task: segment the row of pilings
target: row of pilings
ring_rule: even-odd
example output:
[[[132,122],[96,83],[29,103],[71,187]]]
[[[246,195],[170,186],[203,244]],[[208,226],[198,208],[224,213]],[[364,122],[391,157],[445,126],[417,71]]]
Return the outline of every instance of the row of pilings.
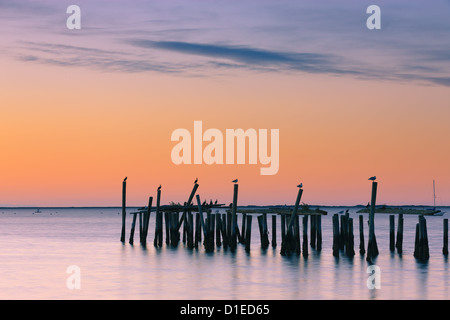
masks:
[[[196,193],[199,186],[196,181],[187,201],[182,205],[161,205],[161,186],[157,190],[156,204],[153,206],[153,197],[149,197],[147,206],[130,213],[133,217],[129,240],[129,244],[134,244],[134,237],[137,226],[139,231],[139,241],[143,246],[147,245],[150,216],[153,210],[156,216],[153,243],[155,247],[162,247],[164,241],[167,246],[177,247],[181,240],[188,249],[199,248],[202,244],[207,252],[213,252],[216,247],[222,247],[226,250],[235,251],[238,244],[244,245],[245,251],[250,252],[252,235],[251,233],[254,213],[241,213],[242,220],[239,227],[237,216],[238,184],[234,183],[233,192],[233,202],[227,207],[222,204],[201,202],[200,196]],[[294,255],[308,257],[310,248],[318,252],[322,251],[322,213],[314,212],[307,214],[301,214],[299,210],[303,189],[299,188],[295,204],[291,213],[272,214],[269,228],[268,213],[256,214],[261,248],[265,250],[270,246],[277,248],[277,217],[280,216],[280,223],[281,245],[280,254],[284,256]],[[355,254],[354,222],[347,211],[343,214],[333,214],[332,219],[332,253],[336,258],[342,255],[352,258]],[[378,256],[379,252],[375,234],[375,226],[374,221],[377,190],[377,182],[373,181],[368,224],[368,241],[366,247],[364,232],[364,222],[363,215],[359,215],[358,219],[359,239],[359,255],[366,255],[366,259],[370,264]],[[426,261],[430,258],[426,220],[423,215],[419,215],[416,231],[414,255],[418,260]],[[397,233],[395,235],[395,215],[389,215],[389,251],[403,253],[403,231],[404,221],[403,214],[398,214]],[[121,241],[125,243],[126,205],[126,179],[122,185],[122,226]],[[448,256],[448,219],[443,219],[443,254]],[[226,208],[226,213],[212,213],[212,209]]]

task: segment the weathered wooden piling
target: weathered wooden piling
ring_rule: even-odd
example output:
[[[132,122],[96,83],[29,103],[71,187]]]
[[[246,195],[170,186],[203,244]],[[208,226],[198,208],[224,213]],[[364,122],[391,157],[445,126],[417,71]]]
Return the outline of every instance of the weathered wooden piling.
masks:
[[[397,235],[396,239],[396,243],[395,247],[397,248],[397,252],[400,254],[402,253],[403,237],[403,225],[404,223],[403,214],[399,214],[398,217]]]
[[[416,226],[416,235],[415,244],[414,257],[415,257],[420,260],[425,261],[429,259],[429,252],[428,241],[427,230],[426,221],[423,215],[419,215],[419,222]]]
[[[317,215],[316,218],[316,249],[317,251],[321,251],[322,247],[322,226],[321,220],[322,222],[322,217],[321,215]]]
[[[171,227],[172,227],[171,223],[172,219],[172,213],[168,212],[164,212],[165,228],[166,233],[166,237],[165,241],[166,245],[169,245],[170,243],[170,236],[172,233]]]
[[[377,194],[377,182],[373,181],[372,186],[371,203],[369,217],[369,232],[368,245],[366,259],[369,263],[371,263],[373,258],[374,258],[379,254],[375,233],[375,223],[374,225],[375,217],[376,196]]]
[[[448,255],[448,219],[443,219],[443,247],[442,251],[444,255]]]
[[[134,243],[134,234],[135,232],[136,220],[138,212],[133,212],[133,217],[131,229],[130,233],[129,242],[132,246]]]
[[[308,215],[304,215],[303,218],[303,238],[302,253],[304,258],[308,257],[308,233],[307,235],[308,227]]]
[[[281,243],[283,244],[285,240],[286,232],[286,218],[285,214],[281,214],[280,217],[281,233]]]
[[[283,255],[289,255],[294,248],[293,243],[293,239],[294,235],[293,232],[293,228],[295,220],[294,218],[297,216],[299,204],[302,196],[303,190],[302,188],[299,188],[294,208],[287,228],[285,238],[284,236],[284,241],[282,241],[280,254]]]
[[[219,247],[222,245],[221,237],[221,233],[222,221],[221,216],[220,214],[216,214],[216,246]]]
[[[315,249],[316,247],[316,234],[317,236],[316,229],[316,215],[311,215],[310,220],[310,244],[311,248]]]
[[[252,216],[250,213],[246,218],[247,219],[246,226],[245,244],[245,250],[246,252],[250,252],[251,236],[252,217]]]
[[[348,218],[347,223],[347,229],[348,227],[347,234],[347,241],[345,251],[346,249],[346,254],[348,257],[352,257],[355,255],[354,246],[354,242],[353,223],[353,218]]]
[[[332,218],[333,230],[333,243],[332,248],[333,256],[338,257],[339,255],[340,242],[339,225],[339,216],[338,214],[334,214]]]
[[[163,219],[162,214],[160,211],[161,190],[161,189],[162,188],[158,188],[157,192],[156,207],[156,218],[155,229],[154,246],[159,247],[163,246],[162,245],[163,231],[162,232]]]
[[[235,250],[237,245],[237,238],[236,234],[237,224],[237,216],[236,212],[237,208],[238,192],[238,184],[236,183],[235,182],[233,192],[232,213],[231,229],[230,238],[231,236],[230,243],[230,248],[231,250]]]
[[[125,242],[125,237],[126,229],[125,231],[126,225],[126,178],[125,178],[122,183],[122,222],[121,237],[120,241],[123,242]]]
[[[241,231],[240,235],[241,235],[239,239],[240,243],[245,244],[246,225],[246,218],[247,214],[245,213],[243,213],[242,216]]]
[[[365,253],[364,234],[364,228],[363,215],[359,215],[359,230],[360,240],[359,251],[361,255],[364,255]]]
[[[271,244],[272,242],[272,246],[274,249],[277,245],[276,238],[276,223],[277,217],[276,215],[272,215],[272,239]]]
[[[144,217],[144,233],[143,238],[141,242],[145,245],[147,240],[149,224],[151,213],[153,198],[151,195],[149,198],[147,209],[145,212]]]
[[[389,243],[390,251],[393,252],[395,251],[395,217],[394,215],[390,215],[389,218],[389,234],[390,239]]]
[[[227,250],[228,248],[228,242],[227,223],[227,214],[223,213],[225,214],[222,214],[221,222],[221,226],[222,242],[224,250]]]
[[[260,231],[261,247],[266,250],[269,245],[268,235],[267,224],[267,214],[262,214],[257,217],[258,221],[259,229]]]
[[[299,216],[295,216],[293,233],[293,245],[292,245],[294,249],[292,250],[297,254],[295,255],[299,255],[301,254],[301,250],[300,231],[300,227]]]

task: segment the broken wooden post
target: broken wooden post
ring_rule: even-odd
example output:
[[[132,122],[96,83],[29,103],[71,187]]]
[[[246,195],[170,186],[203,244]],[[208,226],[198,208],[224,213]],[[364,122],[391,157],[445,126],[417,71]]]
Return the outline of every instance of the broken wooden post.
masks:
[[[230,237],[231,235],[230,246],[231,250],[235,250],[237,245],[236,229],[237,227],[237,217],[236,213],[238,196],[238,184],[236,183],[235,182],[233,192],[232,213],[231,232]]]
[[[133,214],[133,218],[130,234],[129,242],[132,246],[134,243],[134,235],[135,231],[136,219],[138,217],[136,217],[138,213],[136,212],[134,212],[130,214]]]
[[[377,256],[379,253],[376,240],[375,231],[375,224],[374,226],[375,214],[376,199],[377,189],[377,182],[373,181],[372,184],[371,205],[370,209],[369,218],[369,233],[367,253],[366,260],[371,263],[373,258]]]
[[[223,247],[226,251],[228,248],[228,242],[227,223],[227,215],[225,212],[224,214],[222,214],[221,223],[221,227],[222,241]]]
[[[316,249],[317,251],[321,251],[322,247],[322,232],[321,223],[322,217],[320,214],[316,216]]]
[[[294,223],[294,217],[297,217],[298,208],[299,206],[303,191],[303,190],[300,186],[299,188],[295,204],[294,209],[291,216],[284,240],[285,241],[282,241],[280,254],[283,255],[290,254],[291,249],[292,251],[291,244],[292,240],[294,235],[293,236],[293,231],[292,231]]]
[[[403,235],[403,214],[399,214],[398,219],[397,233],[396,244],[397,251],[400,255],[402,253]]]
[[[390,215],[389,218],[389,236],[390,240],[389,243],[390,251],[393,252],[395,251],[395,217],[394,215]]]
[[[276,214],[275,214],[273,215],[272,216],[272,246],[274,249],[277,245],[276,238]]]
[[[142,242],[145,246],[147,240],[149,224],[151,212],[153,197],[151,196],[150,195],[148,204],[147,209],[144,216],[144,235],[142,241]]]
[[[120,241],[123,242],[125,242],[125,232],[126,224],[126,182],[127,178],[126,177],[123,181],[122,186],[122,224],[121,237]]]
[[[364,234],[364,230],[363,215],[359,215],[359,228],[360,240],[359,251],[361,255],[364,255],[365,253]]]
[[[419,215],[419,222],[416,226],[416,236],[415,247],[414,255],[417,259],[425,261],[429,259],[429,249],[428,242],[427,229],[426,220],[423,215]]]
[[[353,224],[353,218],[348,218],[347,223],[348,228],[347,235],[346,254],[349,257],[353,257],[355,254],[354,247],[354,243]]]
[[[310,218],[310,244],[311,248],[315,249],[316,247],[316,215],[311,215]]]
[[[444,255],[448,255],[448,219],[443,219],[443,247],[442,251]]]
[[[308,222],[308,215],[304,215],[303,218],[303,245],[302,249],[303,253],[303,257],[308,257],[308,237],[307,233],[308,227],[307,228]],[[296,216],[295,218],[297,218]]]
[[[292,247],[293,247],[296,254],[299,255],[301,254],[301,249],[300,234],[299,217],[297,214],[294,219],[295,219],[294,224],[294,230],[293,243]]]
[[[246,227],[246,218],[247,214],[245,213],[242,214],[241,233],[240,242],[244,244],[245,244]]]
[[[251,234],[252,216],[250,213],[249,215],[247,215],[246,231],[245,242],[245,251],[249,253],[250,252]]]
[[[164,212],[165,225],[166,235],[166,241],[165,239],[166,245],[169,245],[170,243],[170,236],[172,232],[171,228],[172,214],[173,213],[168,212]]]
[[[154,246],[161,247],[162,245],[162,235],[163,237],[162,230],[162,222],[163,224],[162,218],[162,214],[160,210],[161,188],[160,187],[157,189],[156,212],[155,235],[154,240]]]
[[[333,256],[338,257],[339,257],[340,240],[339,229],[339,216],[338,214],[334,214],[332,218],[333,228],[333,243],[332,248]]]
[[[220,214],[216,214],[216,246],[219,247],[221,246],[221,235],[220,237],[221,231],[221,226],[222,222],[221,220],[221,216]]]

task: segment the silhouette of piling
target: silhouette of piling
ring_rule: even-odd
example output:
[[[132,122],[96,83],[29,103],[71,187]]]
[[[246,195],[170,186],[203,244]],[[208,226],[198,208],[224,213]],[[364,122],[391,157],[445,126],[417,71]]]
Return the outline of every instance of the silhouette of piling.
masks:
[[[120,241],[123,242],[125,242],[125,232],[126,224],[126,178],[125,178],[122,183],[122,222],[121,237]]]
[[[277,217],[276,215],[272,215],[272,246],[274,249],[277,245],[276,236],[276,223]]]
[[[250,252],[251,236],[252,217],[252,215],[248,214],[246,218],[247,219],[246,228],[245,245],[245,251],[249,253]]]
[[[308,215],[304,215],[303,218],[303,240],[302,251],[303,257],[307,258],[309,254],[308,253],[308,233],[307,235],[308,227]],[[295,217],[296,219],[298,218],[296,217]]]
[[[364,255],[365,253],[364,234],[364,230],[363,215],[359,215],[359,230],[360,240],[359,251],[361,255]]]
[[[443,219],[443,247],[442,251],[444,255],[448,255],[448,219]]]
[[[293,239],[294,238],[293,229],[295,218],[297,215],[298,209],[303,191],[303,189],[299,188],[295,205],[287,228],[285,238],[284,236],[284,241],[282,241],[280,254],[283,255],[288,255],[295,249],[295,245]]]
[[[233,192],[232,213],[231,229],[230,238],[231,236],[230,243],[230,248],[231,250],[235,250],[237,245],[237,238],[236,234],[237,224],[237,217],[236,213],[238,196],[238,184],[236,183],[235,182]]]
[[[395,217],[394,215],[390,215],[389,218],[389,232],[390,236],[389,247],[391,252],[394,252],[395,250]]]
[[[151,195],[149,198],[147,209],[144,214],[144,224],[143,237],[141,242],[145,245],[147,240],[149,224],[151,214],[151,210],[152,206],[153,198]]]
[[[219,247],[222,245],[221,238],[221,233],[222,221],[221,216],[220,214],[216,214],[216,246]]]
[[[340,240],[339,227],[339,216],[338,214],[334,214],[332,218],[333,230],[333,243],[332,248],[333,256],[338,257],[339,257]]]
[[[224,250],[227,250],[228,248],[228,243],[227,222],[227,218],[228,214],[227,213],[225,214],[226,213],[222,214],[221,222],[221,226],[222,242]]]
[[[416,226],[416,235],[415,244],[414,257],[418,259],[423,261],[427,261],[429,258],[429,252],[428,241],[426,221],[423,215],[419,215],[419,222]]]
[[[134,237],[136,222],[136,220],[138,212],[133,212],[133,217],[131,229],[130,234],[129,242],[132,246],[134,243]]]
[[[162,227],[163,223],[163,217],[161,211],[160,213],[160,208],[161,190],[159,187],[157,191],[156,208],[156,218],[155,229],[154,246],[159,247],[163,246],[162,245],[163,231]]]
[[[267,214],[264,213],[264,214],[257,216],[260,233],[261,242],[261,246],[263,249],[267,249],[269,245],[268,233],[267,222]]]
[[[316,249],[317,251],[321,251],[322,247],[322,230],[321,223],[322,217],[321,215],[317,215],[315,216],[316,224]]]
[[[316,228],[316,215],[311,215],[310,220],[310,244],[311,248],[315,249],[316,247],[316,237],[317,233]]]
[[[166,234],[166,238],[165,242],[167,246],[168,245],[170,244],[170,235],[171,235],[173,231],[171,230],[172,228],[171,222],[172,220],[172,213],[168,212],[164,212],[165,228]]]
[[[404,223],[403,214],[399,214],[398,217],[397,235],[396,239],[396,243],[395,247],[397,248],[397,252],[400,254],[402,253],[403,237],[403,225]]]
[[[355,255],[354,246],[354,241],[353,224],[353,220],[352,218],[348,218],[347,222],[346,220],[347,226],[347,237],[346,250],[346,254],[348,257],[352,257]]]
[[[376,198],[377,192],[377,182],[373,181],[372,184],[372,188],[371,203],[369,217],[369,232],[368,245],[366,259],[369,263],[371,263],[373,258],[374,258],[379,254],[375,233],[375,223],[374,225],[375,215]]]
[[[241,232],[240,242],[243,244],[245,244],[246,228],[246,218],[247,214],[245,213],[242,214]]]

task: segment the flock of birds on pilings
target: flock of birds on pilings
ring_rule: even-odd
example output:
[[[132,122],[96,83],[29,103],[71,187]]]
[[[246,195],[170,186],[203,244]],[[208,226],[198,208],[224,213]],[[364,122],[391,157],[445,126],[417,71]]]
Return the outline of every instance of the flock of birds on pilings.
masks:
[[[237,216],[238,179],[234,179],[233,201],[229,206],[210,201],[201,201],[200,196],[196,193],[199,186],[197,177],[188,199],[183,205],[174,203],[167,205],[160,205],[161,193],[161,185],[157,188],[156,205],[153,205],[153,196],[149,197],[148,206],[139,208],[130,213],[133,217],[129,239],[129,243],[133,245],[136,226],[138,222],[139,240],[142,246],[146,246],[151,212],[156,213],[153,243],[155,247],[162,247],[164,232],[166,245],[177,247],[181,241],[190,249],[198,248],[203,244],[206,252],[213,252],[216,247],[222,247],[226,250],[236,251],[238,243],[244,245],[246,252],[250,252],[251,236],[253,215],[257,214],[257,221],[259,229],[261,248],[266,250],[271,243],[274,249],[277,245],[277,217],[280,216],[281,242],[280,254],[284,256],[297,255],[308,256],[308,217],[310,221],[310,237],[309,246],[320,252],[322,248],[322,237],[321,218],[328,213],[319,209],[313,210],[300,208],[300,203],[303,191],[303,183],[297,185],[298,191],[297,198],[294,206],[275,209],[239,210],[242,219],[239,227]],[[344,215],[334,214],[332,218],[333,226],[333,255],[337,257],[341,254],[350,257],[355,256],[354,243],[353,218],[350,217],[347,209]],[[377,188],[376,176],[369,178],[372,183],[372,194],[369,208],[369,227],[367,251],[365,246],[363,216],[359,214],[359,232],[360,240],[359,251],[361,255],[366,254],[366,259],[370,264],[379,253],[375,236],[374,219]],[[421,213],[416,228],[416,234],[414,255],[417,259],[427,261],[429,257],[428,240],[425,216]],[[403,234],[403,213],[398,213],[398,224],[397,234],[395,238],[394,221],[394,215],[390,215],[390,250],[402,254]],[[127,177],[122,183],[122,223],[121,242],[125,243],[126,213],[126,185]],[[444,245],[442,251],[444,255],[448,255],[448,219],[444,219]],[[271,240],[269,242],[268,213],[271,213],[272,225]],[[300,241],[300,216],[302,216],[303,237]],[[226,208],[225,213],[217,212],[213,214],[212,209]]]

